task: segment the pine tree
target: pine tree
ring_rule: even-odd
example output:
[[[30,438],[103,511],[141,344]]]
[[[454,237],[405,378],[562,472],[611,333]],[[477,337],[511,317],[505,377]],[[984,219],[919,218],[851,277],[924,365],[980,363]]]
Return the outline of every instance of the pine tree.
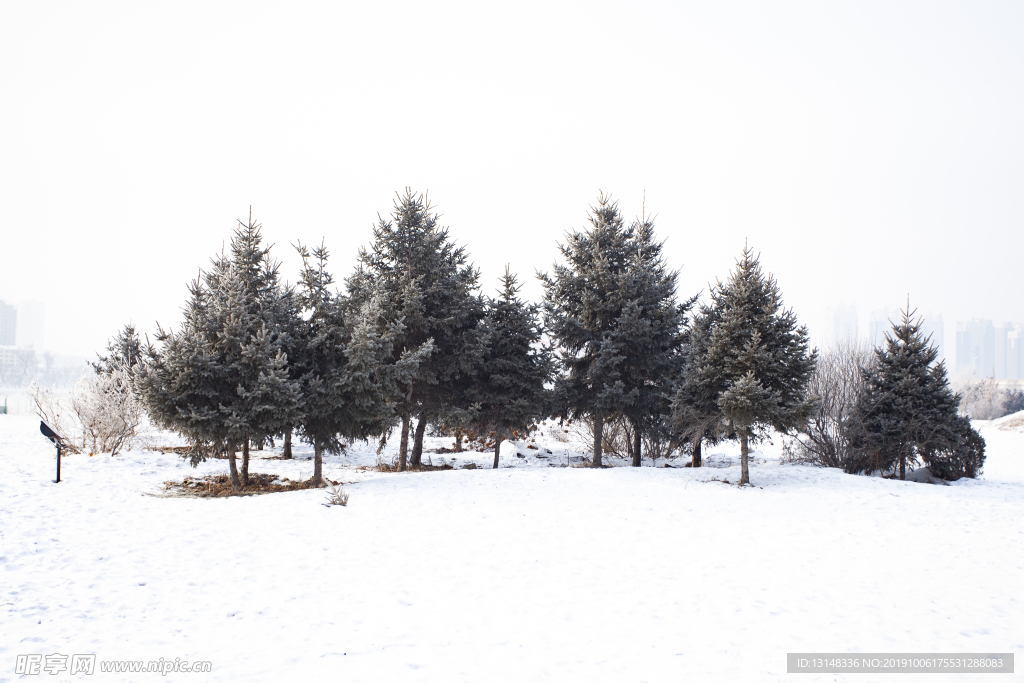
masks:
[[[686,314],[695,302],[696,297],[679,304],[676,300],[677,272],[669,270],[662,256],[663,243],[655,241],[653,221],[645,217],[631,226],[633,237],[631,260],[621,297],[625,304],[617,321],[615,335],[622,360],[619,365],[620,378],[624,385],[624,396],[628,397],[620,411],[632,424],[632,442],[630,449],[633,467],[642,464],[641,444],[645,433],[654,436],[662,431],[669,412],[675,377],[680,373],[685,332]]]
[[[847,463],[846,470],[851,473],[880,470],[898,469],[900,480],[905,479],[907,466],[916,464],[919,458],[929,465],[934,475],[945,478],[973,477],[979,473],[984,460],[984,442],[970,426],[969,421],[957,415],[961,398],[950,390],[943,361],[937,362],[938,350],[922,332],[920,319],[915,320],[908,303],[899,324],[894,323],[891,333],[886,334],[884,345],[876,348],[874,365],[863,369],[865,384],[852,417],[846,425],[855,454]]]
[[[526,434],[536,421],[544,418],[550,412],[550,398],[545,387],[553,375],[553,356],[550,348],[542,343],[542,330],[539,324],[537,306],[523,301],[517,296],[521,287],[506,266],[498,298],[489,300],[483,328],[486,339],[486,350],[472,383],[465,393],[472,406],[470,422],[480,433],[492,433],[495,451],[493,468],[499,467],[501,441],[515,434]]]
[[[568,234],[566,244],[558,246],[566,263],[555,265],[553,275],[539,274],[545,290],[544,310],[546,326],[560,347],[559,362],[562,371],[556,385],[557,412],[564,418],[590,418],[593,422],[595,467],[601,466],[604,421],[619,414],[631,422],[633,465],[640,465],[642,436],[658,427],[668,408],[672,376],[676,374],[682,345],[685,313],[693,301],[679,305],[675,300],[676,273],[668,270],[661,255],[663,245],[654,239],[653,223],[646,217],[627,226],[620,215],[617,203],[602,192],[589,216],[590,228]]]
[[[396,200],[391,220],[380,220],[374,230],[374,239],[370,248],[360,250],[358,270],[347,282],[351,306],[360,307],[374,298],[387,320],[402,322],[402,331],[394,341],[394,357],[396,362],[402,353],[415,352],[432,343],[429,359],[425,357],[395,398],[401,420],[401,442],[399,452],[399,470],[420,465],[426,423],[463,400],[462,396],[480,359],[483,349],[477,327],[483,316],[483,303],[477,292],[479,272],[470,265],[464,248],[455,245],[425,196],[414,194],[408,189]],[[418,417],[411,459],[408,444],[411,418]]]
[[[706,362],[711,340],[711,332],[715,318],[708,307],[703,307],[694,317],[684,336],[683,358],[671,406],[670,428],[677,441],[690,443],[692,451],[691,467],[702,467],[702,444],[714,445],[726,438],[736,438],[726,428],[725,421],[718,405],[720,390],[717,376]]]
[[[335,453],[343,449],[339,437],[344,431],[353,432],[355,428],[348,413],[348,398],[343,390],[346,359],[345,353],[350,335],[345,323],[342,306],[330,288],[333,278],[326,269],[328,253],[323,244],[311,251],[300,243],[295,246],[303,262],[298,298],[305,313],[298,334],[298,352],[293,358],[293,366],[300,378],[302,396],[303,416],[299,427],[304,438],[312,444],[314,449],[314,470],[310,482],[317,487],[322,481],[322,460],[324,451]]]
[[[749,484],[748,453],[749,443],[766,437],[769,430],[789,431],[804,423],[813,407],[813,401],[807,398],[805,388],[815,363],[816,351],[808,353],[807,328],[797,326],[796,314],[782,308],[781,293],[774,278],[763,273],[758,258],[746,247],[736,269],[725,283],[717,283],[710,291],[711,303],[701,306],[692,327],[684,383],[676,402],[677,411],[687,411],[686,401],[693,401],[691,427],[699,439],[708,435],[738,439],[741,447],[741,484]]]
[[[97,353],[97,361],[90,364],[97,374],[109,376],[115,371],[122,368],[130,371],[142,357],[142,344],[133,324],[128,324],[108,343],[106,356]]]
[[[326,268],[329,254],[323,245],[311,250],[300,243],[296,247],[303,261],[299,296],[304,314],[299,331],[295,365],[301,377],[303,415],[299,426],[303,437],[314,446],[314,470],[311,481],[316,486],[322,482],[322,456],[324,452],[336,453],[343,449],[342,439],[362,439],[384,432],[394,411],[390,401],[395,389],[395,372],[411,373],[432,349],[429,344],[417,354],[400,355],[397,368],[391,365],[393,337],[402,331],[400,325],[381,325],[374,300],[368,301],[360,311],[353,311],[341,296],[329,289],[334,280]]]
[[[582,231],[569,233],[565,244],[558,245],[566,263],[553,265],[553,274],[540,273],[544,294],[545,325],[559,346],[558,360],[561,371],[555,386],[557,412],[562,418],[577,419],[590,418],[593,423],[593,467],[601,467],[604,425],[607,418],[618,412],[631,401],[621,377],[622,355],[614,333],[626,302],[622,296],[633,250],[633,231],[625,226],[617,204],[602,192],[588,218],[590,227]]]
[[[289,342],[280,322],[293,307],[292,292],[281,287],[278,276],[279,265],[269,258],[269,249],[261,246],[260,228],[250,217],[248,224],[241,221],[232,238],[231,254],[213,258],[212,267],[191,283],[183,324],[178,333],[160,328],[156,338],[161,346],[145,345],[143,361],[135,368],[136,385],[152,419],[161,426],[178,431],[193,443],[192,462],[196,466],[210,448],[228,453],[231,484],[236,490],[248,484],[248,444],[262,441],[282,432],[301,416],[299,385],[290,375],[285,347]],[[240,477],[235,454],[238,445],[244,450]]]

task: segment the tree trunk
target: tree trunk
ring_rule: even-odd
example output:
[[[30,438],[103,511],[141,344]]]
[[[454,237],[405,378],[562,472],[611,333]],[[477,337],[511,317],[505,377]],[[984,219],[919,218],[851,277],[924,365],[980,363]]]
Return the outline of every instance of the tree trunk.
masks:
[[[900,477],[899,477],[901,481],[905,480],[905,476],[906,472],[905,470],[906,464],[906,459],[905,454],[901,453],[900,458]]]
[[[262,440],[257,443],[254,450],[261,451],[264,449],[264,443]]]
[[[401,472],[406,470],[408,450],[409,433],[410,423],[410,414],[407,412],[402,415],[402,422],[398,470]]]
[[[314,439],[314,471],[311,480],[312,485],[319,486],[322,484],[322,445],[319,439]]]
[[[241,475],[241,482],[244,487],[249,485],[248,467],[249,465],[249,439],[247,438],[243,442]]]
[[[691,467],[702,467],[702,438],[697,438],[693,446],[693,450]]]
[[[502,439],[496,435],[495,440],[495,446],[493,468],[496,469],[499,467],[499,462],[500,454]]]
[[[418,420],[412,452],[410,460],[410,465],[415,468],[420,467],[422,458],[423,442],[427,420],[425,415],[421,414]]]
[[[290,430],[285,433],[283,451],[282,455],[283,459],[292,459],[293,457],[292,453],[291,440],[292,437],[291,430]]]
[[[594,435],[592,467],[602,467],[602,457],[603,435],[604,416],[600,413],[595,413],[593,417],[593,429]]]
[[[638,424],[635,421],[633,425],[632,446],[632,467],[642,467],[642,443],[641,432]]]
[[[749,485],[748,456],[748,434],[744,431],[740,431],[740,444],[741,450],[740,454],[741,460],[741,478],[739,484],[742,485]]]
[[[230,482],[233,490],[238,491],[242,488],[240,483],[236,460],[235,449],[235,444],[229,444],[227,448],[228,452],[229,468]]]
[[[463,434],[462,430],[455,430],[455,437],[454,452],[461,453],[463,449],[463,443],[462,445],[463,438]]]

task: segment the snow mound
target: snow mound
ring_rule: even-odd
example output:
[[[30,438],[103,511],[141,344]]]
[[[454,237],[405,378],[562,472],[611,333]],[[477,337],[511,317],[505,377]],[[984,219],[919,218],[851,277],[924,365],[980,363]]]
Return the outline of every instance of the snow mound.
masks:
[[[993,425],[1001,430],[1006,431],[1024,432],[1024,411],[1021,411],[1008,415],[993,421]]]

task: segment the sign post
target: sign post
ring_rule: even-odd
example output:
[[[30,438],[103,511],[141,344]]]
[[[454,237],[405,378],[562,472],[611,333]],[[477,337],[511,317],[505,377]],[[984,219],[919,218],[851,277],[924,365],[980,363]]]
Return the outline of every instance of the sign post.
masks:
[[[43,435],[54,443],[57,449],[56,479],[54,483],[58,483],[61,481],[60,477],[62,448],[64,445],[64,439],[45,423],[42,419],[40,422],[40,430]]]

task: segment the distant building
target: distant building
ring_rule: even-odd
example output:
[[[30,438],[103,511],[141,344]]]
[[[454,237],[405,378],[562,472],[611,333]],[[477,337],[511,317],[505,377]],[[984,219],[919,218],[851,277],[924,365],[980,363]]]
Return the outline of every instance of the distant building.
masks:
[[[1021,341],[1024,336],[1024,325],[1011,323],[1005,323],[1004,325],[995,329],[994,352],[994,365],[993,378],[997,380],[1013,380],[1024,379],[1022,372]]]
[[[1015,324],[1006,333],[1006,340],[1005,344],[1006,354],[1006,378],[1015,380],[1024,379],[1024,324]]]
[[[20,347],[32,347],[41,353],[46,349],[44,333],[45,329],[45,307],[43,303],[38,301],[22,301],[18,307],[18,332],[15,344]]]
[[[15,346],[0,345],[0,385],[6,384],[10,384],[15,374],[17,357]]]
[[[14,307],[0,300],[0,346],[14,346],[16,342],[17,326],[17,312]]]
[[[956,368],[958,372],[966,370],[973,371],[976,378],[991,377],[995,374],[996,362],[995,329],[991,320],[972,319],[966,322],[958,322],[956,336]]]
[[[832,319],[833,326],[832,333],[833,341],[835,344],[856,342],[860,339],[857,311],[854,305],[847,306],[841,303],[838,306],[830,308],[828,311]]]
[[[879,310],[872,311],[869,320],[868,344],[873,347],[879,346],[884,343],[886,333],[890,332],[892,328],[891,316],[888,309],[884,308]]]
[[[925,337],[931,336],[931,344],[937,348],[938,352],[937,360],[941,361],[945,358],[944,349],[944,326],[942,314],[933,315],[930,311],[922,320],[922,325],[921,329]]]

